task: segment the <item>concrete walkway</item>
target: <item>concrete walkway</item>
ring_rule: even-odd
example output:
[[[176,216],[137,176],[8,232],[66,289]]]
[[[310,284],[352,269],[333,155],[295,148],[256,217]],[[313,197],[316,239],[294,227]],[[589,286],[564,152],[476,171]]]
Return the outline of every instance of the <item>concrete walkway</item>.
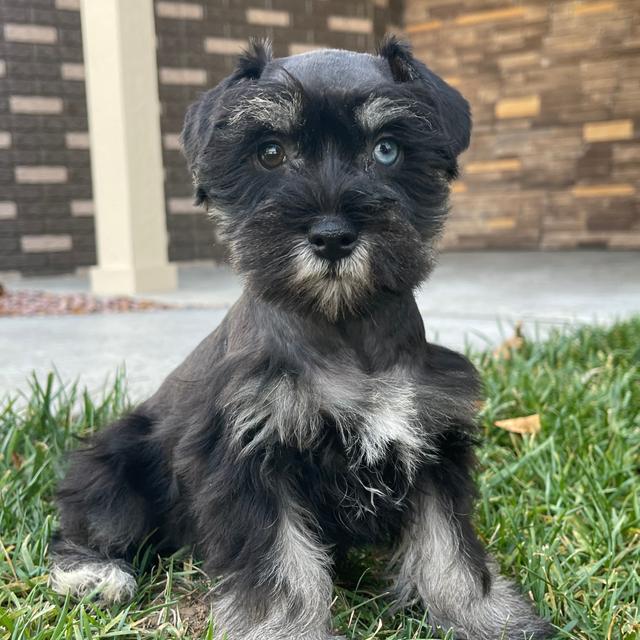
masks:
[[[457,349],[493,346],[512,333],[513,324],[522,319],[527,335],[541,338],[552,328],[587,322],[606,323],[640,313],[640,252],[512,252],[446,253],[430,281],[416,294],[429,336],[436,341]],[[170,370],[180,362],[199,341],[215,328],[240,292],[241,284],[238,278],[226,268],[209,265],[181,266],[179,290],[170,294],[143,297],[172,303],[181,307],[174,310],[104,315],[13,318],[0,318],[0,396],[27,388],[27,380],[32,371],[43,378],[54,366],[64,381],[78,380],[94,393],[113,377],[116,368],[125,364],[132,398],[140,399],[154,390]],[[7,287],[62,292],[88,291],[87,278],[75,276],[20,279],[2,278]]]

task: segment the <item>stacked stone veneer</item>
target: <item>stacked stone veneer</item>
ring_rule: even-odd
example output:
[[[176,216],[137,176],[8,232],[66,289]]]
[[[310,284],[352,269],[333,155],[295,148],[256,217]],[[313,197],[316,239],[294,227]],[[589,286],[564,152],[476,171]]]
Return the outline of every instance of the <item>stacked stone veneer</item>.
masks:
[[[585,247],[640,248],[640,4],[633,0],[525,2],[470,0],[405,0],[405,27],[419,56],[465,94],[472,104],[475,124],[472,146],[463,158],[463,173],[453,199],[453,212],[444,246],[459,248],[570,248]]]
[[[27,274],[65,271],[96,263],[88,129],[85,96],[79,0],[0,0],[0,217],[0,271],[17,270]],[[394,0],[204,0],[182,1],[156,0],[157,55],[170,260],[206,259],[220,256],[213,226],[202,211],[192,208],[191,185],[179,147],[179,135],[185,110],[198,95],[233,70],[236,54],[245,46],[250,36],[271,36],[276,55],[280,56],[325,46],[370,51],[389,25],[400,21],[401,13]]]

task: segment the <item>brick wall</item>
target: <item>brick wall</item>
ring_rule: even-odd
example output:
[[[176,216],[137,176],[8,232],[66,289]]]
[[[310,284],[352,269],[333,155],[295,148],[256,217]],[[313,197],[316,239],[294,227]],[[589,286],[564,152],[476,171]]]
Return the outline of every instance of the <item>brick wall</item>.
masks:
[[[472,104],[475,128],[470,149],[463,158],[463,179],[456,187],[453,212],[444,246],[459,248],[575,248],[579,247],[640,248],[640,4],[635,0],[556,1],[523,3],[491,0],[405,0],[405,27],[420,58],[462,91]]]
[[[170,260],[185,260],[218,257],[213,228],[203,213],[192,209],[190,183],[177,143],[186,105],[232,70],[235,54],[253,34],[274,39],[276,56],[324,46],[370,51],[382,34],[403,22],[419,56],[461,90],[473,104],[475,125],[472,147],[463,159],[464,174],[454,193],[454,210],[444,246],[458,248],[510,247],[541,248],[583,247],[640,248],[640,9],[634,0],[611,0],[510,3],[499,0],[404,0],[382,0],[155,0],[159,78]],[[67,271],[96,262],[79,9],[79,0],[0,0],[0,271],[17,270],[27,273]]]
[[[0,0],[0,270],[18,270],[26,273],[66,271],[95,262],[94,226],[92,213],[90,168],[79,12],[73,0]]]
[[[80,21],[79,0],[0,0],[0,217],[0,271],[18,270],[24,273],[49,273],[67,271],[96,262]],[[251,35],[272,37],[276,55],[281,56],[323,46],[370,51],[390,23],[400,20],[399,2],[390,0],[155,0],[158,66],[170,260],[211,259],[221,255],[215,244],[214,229],[202,211],[193,209],[190,181],[177,141],[186,107],[205,89],[214,85],[233,69],[235,57]]]

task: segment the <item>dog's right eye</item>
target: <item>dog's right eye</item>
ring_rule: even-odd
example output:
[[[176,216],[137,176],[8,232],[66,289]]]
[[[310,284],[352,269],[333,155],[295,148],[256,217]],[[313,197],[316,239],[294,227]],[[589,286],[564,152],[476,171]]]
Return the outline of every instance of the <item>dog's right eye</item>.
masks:
[[[267,169],[274,169],[282,165],[286,160],[286,154],[282,145],[276,142],[267,142],[259,147],[258,152],[258,158],[263,167]]]

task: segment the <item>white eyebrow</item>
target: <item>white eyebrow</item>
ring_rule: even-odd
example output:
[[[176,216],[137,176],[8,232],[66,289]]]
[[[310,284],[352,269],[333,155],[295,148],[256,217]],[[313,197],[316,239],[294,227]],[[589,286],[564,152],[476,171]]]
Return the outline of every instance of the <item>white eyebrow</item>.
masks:
[[[242,101],[233,109],[229,119],[230,124],[235,125],[247,120],[271,127],[279,131],[290,132],[302,121],[302,101],[300,95],[295,92],[289,92],[273,94],[261,92]]]
[[[372,96],[355,110],[355,116],[358,123],[365,132],[370,133],[374,133],[380,130],[387,124],[393,121],[401,118],[412,119],[418,119],[425,123],[431,128],[431,124],[427,118],[416,113],[411,107],[411,102],[404,100],[395,100],[387,97],[379,96]]]

